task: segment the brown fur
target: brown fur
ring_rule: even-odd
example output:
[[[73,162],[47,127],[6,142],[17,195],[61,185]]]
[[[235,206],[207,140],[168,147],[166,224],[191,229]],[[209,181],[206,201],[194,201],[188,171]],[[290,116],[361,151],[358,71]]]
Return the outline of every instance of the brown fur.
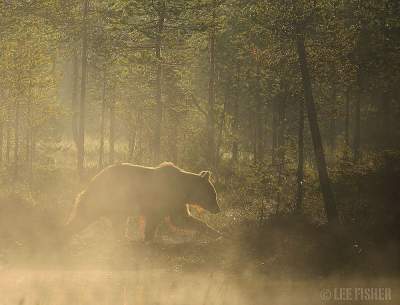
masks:
[[[204,171],[199,174],[184,171],[170,163],[163,163],[156,167],[146,167],[125,163],[108,166],[94,177],[85,190],[78,195],[75,201],[73,209],[67,222],[67,227],[75,232],[82,229],[101,217],[107,217],[112,221],[113,227],[121,230],[126,222],[126,218],[136,210],[141,215],[145,218],[145,239],[149,240],[153,238],[158,225],[162,221],[168,216],[176,226],[182,225],[189,228],[199,230],[210,235],[219,236],[218,232],[190,215],[187,205],[191,203],[196,204],[213,213],[219,212],[215,189],[209,179],[210,173]]]

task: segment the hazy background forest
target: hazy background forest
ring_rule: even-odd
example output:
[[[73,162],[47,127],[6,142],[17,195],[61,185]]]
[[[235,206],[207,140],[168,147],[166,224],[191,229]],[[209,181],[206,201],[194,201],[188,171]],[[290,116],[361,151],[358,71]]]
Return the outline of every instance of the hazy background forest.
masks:
[[[163,296],[179,295],[180,299],[165,299],[156,304],[185,304],[193,291],[179,281],[197,271],[206,272],[196,279],[200,288],[191,303],[247,304],[247,300],[262,304],[270,297],[283,304],[297,292],[278,292],[283,286],[275,284],[266,289],[263,285],[277,279],[300,279],[301,283],[334,276],[338,285],[349,278],[391,280],[399,276],[400,168],[400,3],[393,0],[306,1],[216,0],[22,0],[0,2],[0,269],[56,266],[131,269],[139,264],[156,273],[141,273],[144,284],[129,282],[128,275],[119,275],[113,280],[126,283],[114,289],[109,278],[101,279],[84,291],[77,288],[77,277],[56,294],[69,296],[55,300],[49,292],[67,277],[52,278],[48,287],[34,274],[25,275],[27,301],[61,304],[78,300],[111,302],[95,297],[101,287],[111,300],[153,305],[157,296],[146,294],[146,280],[156,286]],[[124,247],[107,239],[107,226],[98,226],[90,236],[82,236],[61,259],[55,252],[58,226],[65,219],[76,195],[96,173],[108,165],[118,162],[155,166],[164,161],[170,161],[188,171],[211,170],[222,208],[220,215],[197,215],[232,238],[214,241],[195,236],[178,235],[165,226],[160,248],[149,250],[141,245]],[[0,282],[3,288],[23,273],[3,272]],[[24,296],[9,289],[10,305]],[[294,290],[302,295],[310,286],[302,284]],[[177,283],[171,291],[164,286],[164,280]],[[318,286],[309,292],[320,302]],[[242,290],[228,285],[233,276]],[[138,236],[137,229],[132,224],[130,236]],[[156,270],[174,270],[172,277]]]

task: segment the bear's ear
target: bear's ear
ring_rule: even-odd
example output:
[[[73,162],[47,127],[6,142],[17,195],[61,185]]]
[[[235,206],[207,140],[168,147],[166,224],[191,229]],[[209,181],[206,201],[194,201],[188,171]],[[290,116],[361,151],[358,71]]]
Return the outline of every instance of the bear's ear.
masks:
[[[205,179],[209,180],[210,176],[210,172],[208,171],[201,171],[200,174],[201,177]]]

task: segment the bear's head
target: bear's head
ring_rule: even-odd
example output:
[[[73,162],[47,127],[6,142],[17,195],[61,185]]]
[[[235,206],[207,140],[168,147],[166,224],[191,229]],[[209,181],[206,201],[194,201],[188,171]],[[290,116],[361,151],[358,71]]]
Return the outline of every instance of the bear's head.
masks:
[[[218,205],[217,198],[217,194],[213,184],[210,180],[210,171],[203,171],[199,173],[198,183],[196,184],[196,188],[194,196],[194,202],[210,212],[215,214],[220,212],[220,209]]]

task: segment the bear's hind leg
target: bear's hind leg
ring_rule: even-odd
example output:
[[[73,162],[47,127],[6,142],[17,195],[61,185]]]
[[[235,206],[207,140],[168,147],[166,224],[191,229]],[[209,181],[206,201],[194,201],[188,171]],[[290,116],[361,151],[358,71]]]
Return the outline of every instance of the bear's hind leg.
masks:
[[[127,217],[115,216],[117,217],[110,217],[112,227],[112,231],[114,240],[119,241],[126,241],[128,240],[127,233]]]
[[[159,219],[155,217],[151,217],[147,216],[146,218],[145,216],[144,233],[144,241],[147,242],[148,242],[154,239],[158,225],[159,225]]]

